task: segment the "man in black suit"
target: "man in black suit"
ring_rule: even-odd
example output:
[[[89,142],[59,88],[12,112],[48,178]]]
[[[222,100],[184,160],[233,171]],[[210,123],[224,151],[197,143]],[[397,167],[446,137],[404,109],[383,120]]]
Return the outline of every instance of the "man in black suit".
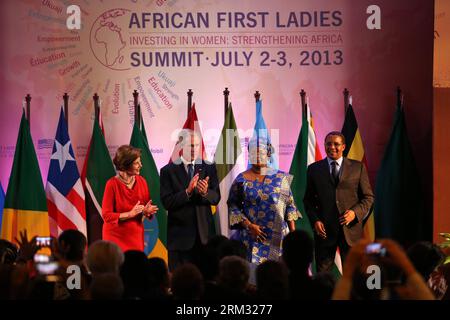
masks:
[[[214,233],[214,224],[210,205],[217,205],[220,200],[220,192],[215,165],[201,159],[201,139],[196,133],[190,130],[183,130],[179,142],[181,148],[181,156],[162,168],[160,174],[162,203],[168,212],[168,232],[167,236],[169,268],[172,272],[179,265],[185,262],[191,262],[199,250],[202,244],[206,244],[209,239]]]
[[[367,172],[363,163],[342,157],[345,146],[345,137],[339,132],[335,131],[327,134],[325,141],[326,158],[309,165],[307,172],[307,185],[304,200],[305,210],[315,231],[315,257],[318,271],[330,271],[334,263],[336,249],[338,246],[343,261],[350,247],[358,242],[363,233],[363,220],[371,208],[374,198]]]

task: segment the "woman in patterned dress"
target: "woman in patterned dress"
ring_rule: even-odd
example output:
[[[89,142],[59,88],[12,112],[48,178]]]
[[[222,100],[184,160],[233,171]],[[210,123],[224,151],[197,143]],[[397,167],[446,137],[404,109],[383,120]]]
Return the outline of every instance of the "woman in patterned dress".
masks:
[[[249,144],[250,169],[239,174],[235,179],[231,187],[228,200],[229,223],[231,229],[237,229],[237,237],[247,246],[247,257],[249,262],[257,265],[267,260],[278,260],[281,254],[282,239],[290,232],[295,230],[295,222],[301,215],[296,208],[290,187],[292,176],[279,170],[270,169],[267,164],[272,154],[272,147],[266,139],[252,139]]]

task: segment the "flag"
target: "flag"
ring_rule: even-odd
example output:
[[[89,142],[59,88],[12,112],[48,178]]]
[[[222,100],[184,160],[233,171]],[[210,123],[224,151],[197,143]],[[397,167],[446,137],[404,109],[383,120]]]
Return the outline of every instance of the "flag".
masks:
[[[224,123],[217,147],[215,153],[214,160],[216,167],[221,195],[221,199],[217,207],[216,213],[214,216],[216,231],[219,234],[229,237],[228,208],[227,202],[230,188],[236,176],[242,171],[243,163],[241,146],[233,111],[230,103],[225,115]]]
[[[309,106],[306,106],[306,115],[303,111],[302,121],[302,125],[289,172],[293,177],[291,187],[295,203],[298,209],[302,214],[303,218],[296,221],[296,229],[300,229],[306,231],[312,238],[314,237],[313,230],[308,217],[306,214],[303,202],[304,195],[306,190],[307,174],[307,168],[310,164],[322,159],[313,126],[313,122]]]
[[[188,129],[193,131],[199,136],[201,140],[201,144],[202,160],[206,160],[206,153],[202,136],[197,115],[196,113],[195,104],[193,104],[186,120],[184,124],[182,129]],[[171,156],[169,162],[171,162],[179,158],[182,154],[182,148],[180,142],[182,141],[178,140],[176,144]]]
[[[408,245],[420,240],[426,240],[426,235],[428,223],[426,216],[432,214],[429,212],[425,212],[421,185],[410,142],[408,137],[403,108],[398,105],[394,119],[393,128],[378,171],[376,183],[375,212],[375,218],[377,237],[394,239],[404,245]]]
[[[139,174],[146,179],[150,192],[152,203],[158,207],[158,211],[156,214],[156,218],[149,220],[144,218],[144,251],[148,257],[159,257],[168,262],[167,245],[167,213],[162,204],[160,197],[160,182],[159,173],[149,147],[147,137],[145,131],[145,126],[142,119],[141,129],[138,123],[134,124],[133,130],[130,142],[131,146],[141,149],[141,156],[142,168]]]
[[[296,221],[296,229],[302,230],[308,233],[311,238],[314,239],[314,231],[305,210],[303,200],[306,189],[307,179],[307,167],[311,164],[322,159],[322,158],[315,134],[312,116],[308,104],[306,107],[306,114],[302,111],[302,124],[295,149],[293,158],[289,172],[293,177],[291,188],[297,209],[302,213],[302,218]],[[315,264],[313,261],[312,271],[315,272]]]
[[[101,206],[105,187],[107,181],[116,174],[99,122],[97,116],[94,121],[92,135],[84,165],[81,178],[85,189],[86,217],[88,240],[89,244],[102,239],[102,230],[103,222]]]
[[[23,113],[22,115],[12,168],[5,199],[2,221],[1,238],[10,241],[14,241],[16,237],[19,238],[19,232],[26,228],[29,237],[40,236],[49,236],[49,228],[47,206],[45,193],[40,170],[31,135],[28,121]]]
[[[47,201],[50,231],[51,236],[58,237],[64,230],[71,229],[77,230],[87,236],[86,225],[85,195],[78,170],[67,126],[62,108],[61,109],[60,116],[53,146],[52,157],[51,155],[46,188]]]
[[[342,131],[341,131],[345,138],[346,143],[346,147],[343,153],[344,157],[362,162],[368,170],[367,160],[365,156],[364,146],[362,140],[356,118],[351,103],[347,109],[343,126]],[[364,220],[364,237],[370,241],[374,241],[375,237],[375,227],[373,209],[372,207],[367,214]]]
[[[5,196],[3,188],[0,182],[0,229],[1,231],[2,220],[4,204]]]
[[[253,135],[251,140],[260,139],[267,139],[270,144],[271,142],[270,135],[264,120],[262,112],[262,101],[258,100],[256,103],[256,118]],[[269,161],[268,166],[273,169],[278,169],[278,161],[276,153],[277,152],[273,152]],[[248,167],[249,169],[251,166],[249,158]],[[271,146],[275,149],[275,146]]]

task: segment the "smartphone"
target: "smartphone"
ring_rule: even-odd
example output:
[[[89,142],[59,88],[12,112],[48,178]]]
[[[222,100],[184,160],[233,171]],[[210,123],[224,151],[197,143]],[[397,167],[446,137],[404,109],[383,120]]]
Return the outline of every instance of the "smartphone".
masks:
[[[52,258],[48,255],[42,254],[35,254],[34,256],[34,260],[35,264],[44,263],[49,263],[51,259]]]
[[[58,269],[59,265],[57,262],[53,261],[54,262],[42,263],[36,263],[36,269],[40,275],[51,275],[55,274]]]
[[[39,236],[37,237],[36,238],[36,245],[39,247],[51,247],[52,243],[52,238],[50,237],[43,237]]]
[[[380,243],[372,243],[367,245],[365,250],[366,254],[374,256],[384,257],[386,254],[386,248]]]

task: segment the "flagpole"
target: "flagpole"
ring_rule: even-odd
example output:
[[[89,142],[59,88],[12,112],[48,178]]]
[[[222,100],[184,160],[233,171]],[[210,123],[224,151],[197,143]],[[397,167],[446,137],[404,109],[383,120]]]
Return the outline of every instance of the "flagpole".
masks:
[[[345,115],[349,106],[349,91],[346,87],[343,92],[344,98],[344,118],[345,116]]]
[[[302,115],[302,119],[307,119],[306,98],[306,93],[302,88],[300,92],[301,101]]]
[[[226,115],[226,113],[228,109],[229,101],[229,94],[230,92],[227,87],[226,87],[224,91],[223,90],[224,100],[224,118]]]
[[[397,105],[398,107],[403,108],[403,98],[402,91],[400,87],[401,86],[397,86]]]
[[[187,93],[188,100],[187,101],[187,106],[188,116],[191,110],[192,104],[192,100],[193,92],[190,88]]]
[[[27,94],[25,98],[26,102],[26,117],[28,121],[29,125],[30,129],[31,128],[30,113],[30,108],[31,98],[30,94]]]
[[[68,126],[68,103],[69,97],[67,93],[64,93],[63,97],[64,105],[64,117],[66,122],[67,130],[69,129]]]
[[[260,101],[260,97],[262,95],[258,92],[260,91],[256,91],[254,95],[256,102]]]
[[[135,124],[137,124],[140,130],[141,124],[140,113],[138,101],[139,94],[137,90],[134,90],[133,92],[134,110],[135,115],[134,118]]]
[[[95,117],[99,122],[100,110],[99,101],[99,97],[96,92],[93,97],[94,103]],[[100,123],[99,124],[100,126]]]

